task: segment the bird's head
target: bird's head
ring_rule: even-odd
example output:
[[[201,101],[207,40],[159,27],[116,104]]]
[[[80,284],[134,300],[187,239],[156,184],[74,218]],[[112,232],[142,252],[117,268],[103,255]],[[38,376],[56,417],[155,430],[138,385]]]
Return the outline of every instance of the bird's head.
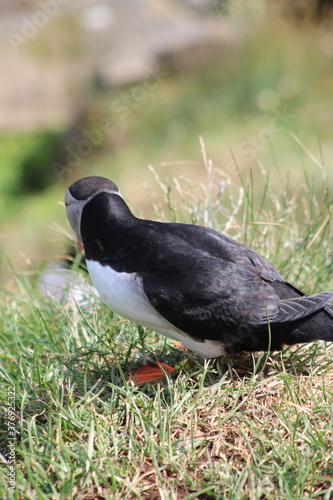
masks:
[[[99,194],[105,192],[117,195],[121,197],[118,187],[111,181],[106,178],[97,176],[91,176],[79,180],[74,183],[66,190],[65,199],[66,214],[69,222],[76,235],[77,239],[78,250],[81,251],[84,249],[81,233],[81,222],[82,212],[87,203],[89,202]]]

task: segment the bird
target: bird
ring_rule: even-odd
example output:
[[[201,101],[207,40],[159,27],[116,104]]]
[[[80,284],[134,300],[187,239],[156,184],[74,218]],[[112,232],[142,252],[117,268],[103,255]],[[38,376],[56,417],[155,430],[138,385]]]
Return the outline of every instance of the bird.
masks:
[[[87,267],[93,283],[101,299],[113,312],[133,322],[181,343],[186,348],[207,359],[218,358],[237,352],[272,351],[282,350],[284,346],[320,340],[333,341],[333,306],[328,304],[333,300],[333,292],[324,292],[308,295],[284,279],[268,261],[243,244],[213,229],[198,225],[141,219],[133,215],[115,183],[105,177],[91,176],[76,181],[66,190],[65,205],[68,222],[77,236],[78,248],[84,250]]]

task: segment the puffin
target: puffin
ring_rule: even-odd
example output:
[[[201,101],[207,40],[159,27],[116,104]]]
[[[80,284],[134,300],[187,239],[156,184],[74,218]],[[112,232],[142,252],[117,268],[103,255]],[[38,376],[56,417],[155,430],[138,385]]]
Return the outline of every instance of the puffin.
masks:
[[[68,220],[77,237],[78,250],[84,249],[87,267],[93,283],[101,299],[113,312],[133,322],[181,343],[187,349],[193,351],[204,358],[219,358],[235,352],[271,351],[282,350],[283,346],[320,340],[333,341],[333,306],[328,304],[333,300],[333,291],[308,295],[284,279],[270,263],[248,247],[218,231],[204,226],[142,219],[133,215],[115,183],[105,177],[89,176],[74,182],[67,190],[65,196],[65,207]]]

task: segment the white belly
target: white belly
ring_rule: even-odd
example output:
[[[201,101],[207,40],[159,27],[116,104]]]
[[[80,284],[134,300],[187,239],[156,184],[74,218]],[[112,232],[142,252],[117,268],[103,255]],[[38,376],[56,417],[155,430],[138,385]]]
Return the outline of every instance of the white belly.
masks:
[[[167,337],[181,342],[185,347],[198,353],[205,358],[215,358],[223,355],[225,351],[222,344],[212,341],[198,342],[174,326],[155,310],[149,301],[135,274],[121,273],[114,271],[110,266],[103,266],[99,263],[88,259],[86,263],[93,282],[101,298],[110,309],[121,316],[143,326],[162,334]]]

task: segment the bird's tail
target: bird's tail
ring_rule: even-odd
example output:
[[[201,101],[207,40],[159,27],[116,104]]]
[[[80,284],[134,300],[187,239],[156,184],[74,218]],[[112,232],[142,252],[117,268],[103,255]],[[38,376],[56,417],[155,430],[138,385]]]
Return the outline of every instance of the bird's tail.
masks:
[[[301,320],[297,321],[295,325],[291,325],[286,330],[283,340],[283,342],[289,345],[297,343],[304,343],[316,340],[333,341],[333,306],[327,305],[321,310]]]

